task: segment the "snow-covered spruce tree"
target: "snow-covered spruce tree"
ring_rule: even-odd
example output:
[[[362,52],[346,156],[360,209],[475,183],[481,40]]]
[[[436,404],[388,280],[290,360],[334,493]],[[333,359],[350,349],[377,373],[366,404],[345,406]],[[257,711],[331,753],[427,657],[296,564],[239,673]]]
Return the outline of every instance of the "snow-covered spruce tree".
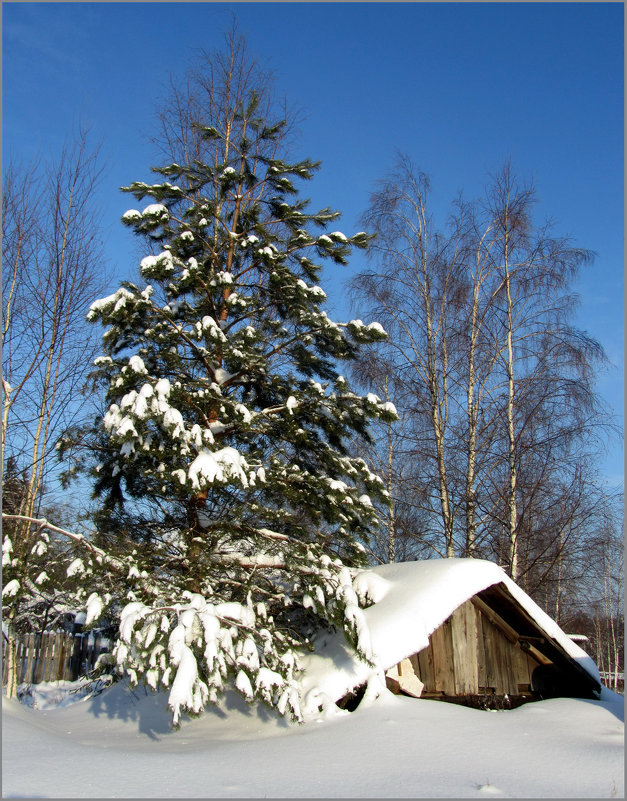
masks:
[[[323,310],[326,295],[316,284],[320,270],[317,258],[344,265],[352,247],[365,248],[367,234],[318,233],[340,216],[328,209],[310,214],[307,201],[295,199],[295,180],[311,178],[316,165],[307,160],[291,165],[274,155],[284,123],[269,124],[257,116],[258,98],[253,94],[219,125],[196,125],[195,130],[215,157],[209,162],[172,163],[154,170],[163,180],[153,185],[137,182],[126,188],[143,206],[125,213],[122,221],[156,245],[140,264],[147,287],[124,283],[116,293],[91,305],[90,318],[108,327],[103,338],[105,354],[97,360],[97,374],[107,382],[109,407],[103,419],[103,456],[98,468],[96,488],[117,526],[133,530],[145,541],[136,551],[144,589],[137,585],[122,615],[117,659],[135,681],[143,675],[148,685],[169,687],[175,723],[182,709],[196,714],[228,684],[297,718],[301,715],[294,673],[298,666],[297,650],[324,623],[343,627],[349,639],[366,658],[369,652],[348,566],[363,559],[355,535],[366,536],[375,514],[368,495],[382,492],[382,484],[363,461],[346,455],[352,437],[366,434],[369,418],[395,416],[394,408],[373,395],[356,396],[336,370],[336,363],[354,358],[360,345],[386,336],[378,324],[334,323]]]

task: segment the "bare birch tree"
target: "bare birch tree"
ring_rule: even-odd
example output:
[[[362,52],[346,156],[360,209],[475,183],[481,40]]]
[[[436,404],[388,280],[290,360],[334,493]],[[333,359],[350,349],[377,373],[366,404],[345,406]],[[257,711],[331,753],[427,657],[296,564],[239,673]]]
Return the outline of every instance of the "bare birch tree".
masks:
[[[433,477],[437,488],[438,526],[443,540],[442,555],[455,556],[454,526],[455,512],[451,499],[446,442],[449,423],[449,389],[451,365],[449,351],[451,303],[456,292],[457,244],[455,238],[443,239],[433,229],[427,206],[429,183],[426,175],[415,172],[408,160],[401,156],[396,170],[371,197],[371,205],[364,217],[364,223],[377,237],[371,250],[378,265],[374,270],[360,274],[352,284],[354,295],[368,303],[368,312],[382,323],[390,338],[385,357],[397,366],[399,378],[403,383],[415,419],[428,420],[427,435],[433,449],[422,450],[421,457],[433,465]]]
[[[27,575],[37,532],[27,520],[38,513],[46,486],[52,483],[58,470],[55,446],[63,433],[83,412],[88,399],[81,394],[95,351],[95,339],[85,320],[92,295],[102,287],[103,275],[102,245],[92,192],[99,175],[96,153],[89,149],[86,134],[81,133],[75,145],[64,149],[56,163],[36,164],[24,170],[9,166],[5,179],[3,197],[3,259],[5,267],[3,286],[3,382],[2,465],[10,458],[24,476],[18,507],[11,510],[20,516],[4,526],[3,553],[10,554],[7,562],[21,588],[27,587]],[[11,630],[25,589],[10,596],[4,615]]]
[[[491,391],[496,413],[492,415],[496,446],[495,461],[501,463],[501,470],[495,472],[494,495],[498,497],[501,485],[502,507],[495,515],[504,534],[504,561],[511,576],[518,580],[525,571],[520,564],[521,504],[521,470],[527,471],[533,464],[537,475],[526,475],[526,487],[539,486],[538,477],[552,461],[575,464],[584,457],[583,444],[607,424],[607,417],[594,390],[593,375],[605,357],[600,344],[571,325],[575,301],[569,289],[573,278],[584,264],[591,260],[590,252],[573,246],[567,238],[554,236],[550,223],[540,226],[534,223],[532,211],[535,200],[533,189],[520,185],[507,164],[496,177],[486,197],[484,230],[493,234],[483,239],[484,253],[496,279],[495,301],[491,309],[493,353],[497,360]]]

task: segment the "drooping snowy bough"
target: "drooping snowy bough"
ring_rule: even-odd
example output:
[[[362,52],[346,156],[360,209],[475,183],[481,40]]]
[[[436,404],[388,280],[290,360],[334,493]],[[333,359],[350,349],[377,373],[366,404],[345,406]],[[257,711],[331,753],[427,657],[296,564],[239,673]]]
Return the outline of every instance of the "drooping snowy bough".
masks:
[[[303,554],[311,564],[293,568],[300,578],[286,582],[264,601],[253,601],[261,593],[251,590],[244,603],[183,591],[177,602],[168,604],[159,599],[150,605],[140,601],[128,603],[122,613],[116,656],[118,665],[129,673],[133,683],[143,676],[147,684],[155,689],[166,687],[170,689],[169,701],[176,725],[182,710],[197,715],[209,702],[216,702],[225,686],[235,687],[248,701],[261,700],[297,720],[302,720],[298,676],[304,646],[323,620],[345,632],[348,640],[367,662],[372,656],[363,615],[352,587],[350,571],[337,560],[332,561],[310,547]]]
[[[382,483],[348,447],[353,438],[366,435],[370,418],[395,419],[395,409],[372,394],[363,397],[353,393],[335,365],[356,356],[360,344],[381,340],[386,334],[378,323],[334,323],[323,309],[326,295],[317,284],[322,257],[342,266],[353,247],[366,248],[367,234],[312,233],[312,225],[324,229],[340,215],[333,211],[307,212],[307,201],[294,201],[296,179],[310,179],[316,166],[309,160],[290,165],[277,156],[284,124],[270,125],[258,117],[258,99],[253,95],[222,118],[192,127],[198,158],[157,168],[160,184],[135,183],[127,188],[143,206],[126,212],[122,221],[152,245],[139,267],[146,286],[124,283],[113,295],[93,303],[88,317],[106,326],[96,375],[107,387],[108,409],[94,435],[100,459],[93,472],[104,509],[98,524],[103,541],[130,536],[136,543],[137,572],[154,590],[134,584],[122,614],[117,660],[135,680],[143,677],[151,687],[168,686],[176,721],[181,711],[197,712],[229,683],[248,698],[259,698],[299,718],[294,678],[298,653],[320,627],[332,625],[343,629],[351,643],[368,658],[367,635],[346,566],[363,564],[362,542],[376,519],[371,497],[384,495]]]

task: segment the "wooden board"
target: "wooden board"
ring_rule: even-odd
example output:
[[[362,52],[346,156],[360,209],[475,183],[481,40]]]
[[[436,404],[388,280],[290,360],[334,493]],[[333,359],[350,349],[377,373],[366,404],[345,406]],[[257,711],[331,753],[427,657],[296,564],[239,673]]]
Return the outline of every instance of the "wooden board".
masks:
[[[478,693],[483,694],[487,694],[494,693],[495,689],[488,680],[487,665],[487,659],[485,651],[485,646],[483,630],[483,618],[478,610],[476,619],[477,635],[477,649],[478,671]]]
[[[475,595],[470,601],[481,613],[485,617],[496,627],[512,642],[517,643],[519,638],[517,632],[499,615],[480,598]]]
[[[506,692],[504,688],[504,679],[502,665],[502,651],[500,645],[501,636],[499,631],[490,620],[482,615],[482,625],[483,641],[486,665],[486,686],[492,688],[494,693],[499,694]]]
[[[498,694],[510,694],[514,695],[527,692],[531,681],[531,674],[538,662],[521,648],[518,642],[513,642],[506,632],[480,611],[478,626],[480,630],[478,649],[480,659],[482,654],[486,664],[485,681],[479,681],[479,686]],[[480,679],[484,678],[480,669]]]
[[[455,691],[455,695],[467,695],[477,693],[479,684],[478,669],[477,624],[477,612],[471,603],[467,602],[455,610],[451,618],[451,629]]]
[[[424,692],[435,692],[435,677],[433,661],[433,650],[430,643],[428,647],[410,657],[415,672],[425,686]]]
[[[410,659],[405,659],[396,666],[397,678],[400,690],[406,694],[417,698],[421,697],[424,688],[424,684],[415,672],[414,665]]]
[[[52,681],[56,680],[57,678],[61,663],[63,640],[63,635],[61,632],[57,632],[54,638],[54,652],[51,664],[49,680]]]
[[[30,683],[33,679],[33,671],[35,663],[36,635],[30,632],[25,639],[24,649],[25,669],[23,676],[18,673],[18,684],[22,681]]]
[[[447,695],[455,695],[455,679],[453,655],[452,632],[451,618],[448,618],[431,636],[431,645],[433,652],[433,658],[435,685],[435,691],[443,693]]]
[[[48,654],[50,649],[51,637],[40,635],[36,635],[36,650],[35,663],[31,681],[36,684],[47,680],[46,674],[48,666]]]

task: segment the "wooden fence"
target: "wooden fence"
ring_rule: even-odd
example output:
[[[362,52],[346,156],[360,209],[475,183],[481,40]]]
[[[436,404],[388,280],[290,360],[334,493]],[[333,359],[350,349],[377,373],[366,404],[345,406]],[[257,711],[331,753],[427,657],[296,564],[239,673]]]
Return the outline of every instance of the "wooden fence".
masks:
[[[65,680],[75,680],[92,670],[100,654],[110,651],[110,641],[96,633],[74,634],[59,631],[40,634],[29,634],[18,637],[16,650],[17,672],[17,682],[35,684],[48,681]],[[8,669],[7,650],[7,639],[2,636],[2,685],[6,686]]]

